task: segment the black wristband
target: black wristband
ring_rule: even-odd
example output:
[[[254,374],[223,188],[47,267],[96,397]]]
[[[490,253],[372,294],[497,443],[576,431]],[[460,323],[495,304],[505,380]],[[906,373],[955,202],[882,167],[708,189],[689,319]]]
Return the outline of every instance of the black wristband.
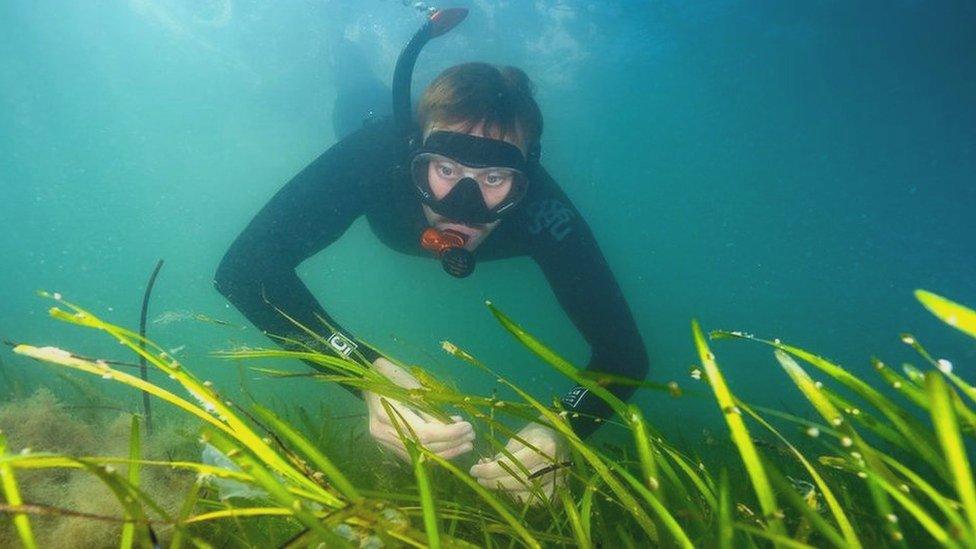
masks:
[[[562,402],[568,414],[567,418],[575,433],[581,438],[586,438],[601,426],[604,421],[613,415],[613,410],[606,402],[592,394],[589,390],[582,386],[578,385],[573,388],[562,398]]]

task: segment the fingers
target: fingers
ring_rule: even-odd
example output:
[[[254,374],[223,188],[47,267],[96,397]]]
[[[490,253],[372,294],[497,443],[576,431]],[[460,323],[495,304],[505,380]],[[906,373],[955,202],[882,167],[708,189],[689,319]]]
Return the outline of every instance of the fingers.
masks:
[[[457,439],[446,441],[439,441],[423,444],[428,449],[435,453],[439,453],[445,450],[450,449],[465,443],[472,443],[476,437],[475,433],[473,431]]]
[[[502,477],[511,476],[499,462],[503,462],[512,470],[518,471],[518,467],[508,458],[501,454],[497,454],[493,460],[477,464],[471,467],[470,474],[476,478],[488,480]],[[530,448],[523,447],[511,453],[516,460],[522,463],[526,469],[530,471],[549,464],[549,461]]]
[[[465,421],[449,424],[435,423],[425,423],[413,426],[415,432],[421,444],[426,445],[437,442],[448,442],[474,436],[474,430],[472,425]]]
[[[466,442],[444,451],[436,452],[435,453],[444,459],[450,460],[462,455],[472,450],[474,445],[470,442]]]
[[[426,447],[435,442],[451,442],[474,436],[473,426],[459,416],[453,416],[455,423],[444,423],[431,416],[424,414],[430,420],[427,420],[408,406],[395,401],[388,401],[400,417],[396,417],[396,421],[405,421],[417,437],[419,442]],[[383,412],[377,414],[379,421],[392,426],[393,422],[389,414]]]
[[[481,486],[494,490],[511,491],[528,490],[531,485],[523,476],[514,477],[506,472],[506,476],[497,477],[489,479],[478,477],[475,478]]]
[[[565,485],[568,474],[564,468],[531,480],[517,479],[511,477],[486,481],[479,478],[479,483],[486,488],[501,491],[521,504],[527,503],[533,507],[551,501],[557,488]]]
[[[396,453],[402,459],[409,462],[409,454],[400,433],[408,437],[415,434],[417,443],[444,459],[452,459],[471,451],[476,436],[472,425],[458,416],[452,416],[453,423],[445,423],[421,411],[417,411],[401,402],[386,399],[374,394],[370,394],[368,404],[370,411],[370,434],[379,442]],[[389,407],[383,405],[385,400]]]
[[[377,442],[392,452],[403,461],[409,463],[411,460],[403,444],[398,439],[396,443],[383,439],[377,438]]]
[[[445,459],[452,459],[472,450],[475,434],[470,425],[465,422],[461,424],[436,424],[429,427],[425,424],[411,426],[418,435],[418,442],[433,453]],[[410,458],[404,442],[393,425],[378,421],[373,421],[370,425],[370,434],[379,442],[396,453],[402,459],[409,462]]]
[[[428,447],[426,448],[443,459],[451,460],[473,450],[473,444],[471,440],[463,440],[459,442],[449,443],[441,443],[436,450],[432,448]],[[405,462],[410,462],[411,459],[403,441],[394,433],[381,433],[375,436],[376,440],[382,445],[392,451]]]
[[[476,477],[476,480],[484,487],[497,490],[512,491],[527,490],[534,485],[545,486],[559,484],[564,480],[568,473],[565,468],[560,468],[546,473],[537,477],[526,478],[522,473],[512,467],[512,471],[518,476],[512,476],[512,474],[507,472],[502,476],[498,476],[489,478],[481,477]],[[536,472],[530,468],[530,472]],[[540,470],[543,468],[539,467],[536,469]]]
[[[476,464],[470,470],[470,474],[485,488],[502,491],[521,502],[527,502],[532,505],[540,504],[552,497],[557,486],[564,485],[569,473],[564,458],[558,459],[545,455],[539,451],[513,440],[508,443],[510,457],[500,453],[491,460]],[[547,446],[544,440],[532,440],[531,444],[543,447]],[[557,451],[553,451],[554,455],[562,455]]]
[[[436,443],[449,443],[453,445],[460,441],[473,441],[475,437],[473,426],[469,422],[463,421],[445,424],[438,421],[432,422],[426,422],[418,416],[414,415],[415,420],[407,419],[410,429],[404,429],[405,433],[412,430],[420,444],[428,447]],[[409,417],[405,414],[404,419]]]

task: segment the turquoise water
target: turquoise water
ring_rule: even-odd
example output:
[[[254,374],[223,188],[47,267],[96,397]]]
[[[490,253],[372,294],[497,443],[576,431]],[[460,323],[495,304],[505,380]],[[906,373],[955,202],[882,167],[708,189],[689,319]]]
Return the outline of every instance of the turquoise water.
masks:
[[[533,78],[546,122],[542,160],[586,217],[630,302],[651,355],[651,380],[691,383],[687,368],[695,361],[688,323],[697,317],[707,329],[739,329],[816,350],[866,374],[872,354],[894,364],[915,358],[898,341],[898,332],[910,331],[972,379],[976,348],[923,311],[910,292],[919,286],[976,306],[976,59],[976,8],[971,2],[485,2],[455,2],[472,10],[467,22],[426,49],[416,71],[418,90],[447,65],[472,60],[519,65]],[[233,237],[283,183],[335,140],[331,122],[337,81],[330,56],[340,36],[360,47],[372,72],[388,83],[397,53],[422,20],[416,11],[395,1],[289,2],[142,0],[74,3],[9,1],[0,4],[0,231],[0,336],[11,341],[59,345],[87,355],[127,358],[112,341],[49,321],[34,290],[54,290],[114,322],[136,327],[143,288],[156,259],[166,259],[152,302],[150,334],[202,374],[236,392],[238,369],[206,356],[212,350],[267,343],[210,285],[214,270]],[[574,362],[585,364],[589,351],[548,290],[542,274],[526,259],[480,265],[475,275],[461,282],[448,278],[434,261],[402,256],[382,247],[362,219],[337,243],[301,266],[300,273],[329,311],[356,334],[406,361],[421,363],[471,392],[488,392],[494,383],[443,357],[437,342],[449,338],[542,397],[563,392],[567,385],[516,346],[481,305],[488,298]],[[765,349],[729,342],[715,346],[733,387],[746,399],[789,407],[797,395]],[[644,394],[637,399],[657,424],[693,433],[714,419],[714,403]],[[267,381],[248,374],[250,388],[270,399],[358,406],[343,390],[301,381]],[[52,371],[1,350],[3,363],[32,382],[58,383]],[[193,312],[230,322],[231,327],[182,318]],[[136,396],[120,390],[124,404],[136,409]]]

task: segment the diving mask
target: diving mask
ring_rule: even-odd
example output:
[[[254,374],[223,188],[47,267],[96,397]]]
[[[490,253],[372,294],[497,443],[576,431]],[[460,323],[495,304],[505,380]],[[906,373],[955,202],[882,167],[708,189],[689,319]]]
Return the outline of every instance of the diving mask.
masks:
[[[514,145],[505,141],[446,131],[435,131],[429,135],[420,149],[415,152],[411,164],[413,180],[422,201],[436,213],[454,221],[467,224],[486,224],[499,220],[524,198],[528,185],[528,178],[525,173],[526,161],[520,149]]]

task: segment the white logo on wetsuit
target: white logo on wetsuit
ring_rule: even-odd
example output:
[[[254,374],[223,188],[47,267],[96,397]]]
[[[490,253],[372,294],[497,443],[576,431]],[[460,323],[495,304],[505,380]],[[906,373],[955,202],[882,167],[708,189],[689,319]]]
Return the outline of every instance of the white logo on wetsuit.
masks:
[[[357,345],[350,339],[338,332],[335,332],[329,337],[328,342],[332,349],[341,356],[348,358],[357,347]]]
[[[573,409],[577,408],[584,396],[588,393],[588,389],[581,386],[576,386],[562,398],[562,403]]]

